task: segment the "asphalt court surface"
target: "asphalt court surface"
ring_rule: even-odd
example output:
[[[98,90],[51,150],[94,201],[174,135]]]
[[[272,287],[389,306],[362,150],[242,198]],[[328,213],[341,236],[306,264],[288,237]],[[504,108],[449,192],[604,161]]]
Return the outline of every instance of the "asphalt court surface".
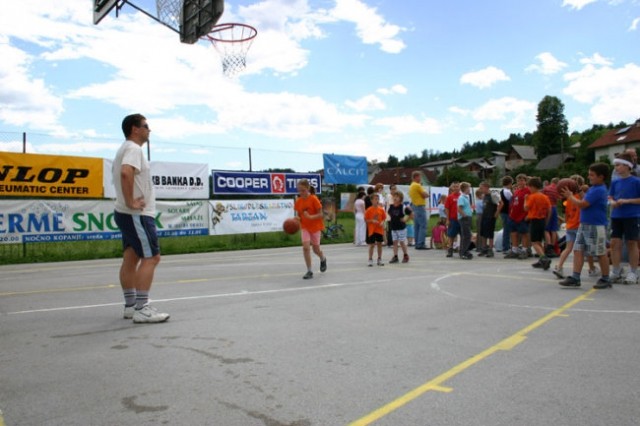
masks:
[[[411,425],[640,425],[640,369],[638,359],[640,328],[640,286],[615,285],[612,289],[592,290],[596,278],[584,277],[580,289],[561,289],[551,273],[533,269],[530,261],[475,258],[470,261],[445,257],[443,250],[411,251],[410,263],[367,267],[366,248],[346,244],[323,246],[328,259],[328,271],[322,274],[314,257],[315,279],[301,280],[305,270],[300,247],[162,257],[152,289],[153,305],[172,316],[165,324],[137,325],[122,318],[122,296],[117,279],[120,259],[92,261],[0,266],[0,425],[220,425],[224,426]],[[384,248],[385,262],[391,258],[391,249]]]

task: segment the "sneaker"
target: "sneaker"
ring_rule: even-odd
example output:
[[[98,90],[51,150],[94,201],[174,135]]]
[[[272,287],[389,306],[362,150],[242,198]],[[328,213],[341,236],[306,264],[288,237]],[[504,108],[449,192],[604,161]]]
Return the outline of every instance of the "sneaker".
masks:
[[[487,250],[481,249],[482,250],[477,250],[478,256],[478,257],[482,257],[486,256],[487,252]]]
[[[569,287],[579,287],[582,285],[581,284],[580,280],[577,280],[571,276],[568,276],[563,280],[558,283],[562,286]]]
[[[470,252],[466,252],[459,257],[464,260],[469,260],[473,259],[473,254]]]
[[[492,249],[488,249],[485,256],[488,258],[493,258],[494,256],[494,251]]]
[[[453,249],[448,249],[446,257],[449,258],[453,257]]]
[[[409,258],[408,254],[404,254],[403,258],[402,263],[407,263],[409,262]]]
[[[154,308],[146,304],[142,309],[135,311],[132,317],[134,323],[159,323],[164,322],[168,320],[170,316],[168,313],[160,313]]]
[[[511,250],[503,257],[506,259],[515,259],[519,258],[519,254]]]
[[[527,257],[533,257],[533,253],[531,249],[532,248],[527,248],[526,251]]]
[[[384,262],[383,264],[382,259],[378,258],[380,259],[377,259],[377,266],[384,266]]]
[[[599,267],[593,267],[595,268],[588,271],[588,276],[591,277],[596,277],[600,276],[600,270],[597,268]]]
[[[552,272],[558,279],[564,279],[565,277],[563,273],[563,272],[562,268],[558,268],[557,265]]]
[[[321,272],[325,272],[327,269],[327,262],[326,257],[322,259],[320,263],[320,270]]]
[[[527,258],[531,256],[529,256],[527,251],[521,251],[518,255],[517,253],[517,258],[521,260],[527,259]]]
[[[373,266],[373,261],[374,260],[370,259],[368,261],[368,266],[371,267]]]
[[[399,263],[399,260],[397,255],[394,255],[390,261],[389,262],[390,264]]]
[[[624,284],[637,284],[638,282],[638,276],[634,273],[630,271],[626,276],[626,277],[624,280]]]
[[[312,279],[313,277],[313,272],[311,271],[307,271],[307,272],[303,277],[303,279]]]
[[[538,261],[532,264],[531,266],[534,268],[543,268],[544,266],[542,262],[540,261],[542,260],[538,260]]]
[[[618,284],[619,283],[623,283],[624,281],[622,274],[611,274],[610,277],[610,282]]]
[[[597,282],[593,287],[595,289],[600,289],[611,288],[612,286],[611,282],[608,279],[600,278]]]
[[[135,305],[133,305],[128,307],[126,306],[124,307],[123,318],[126,319],[132,319],[134,315],[135,309]]]
[[[548,258],[543,258],[539,260],[542,265],[542,269],[546,271],[547,270],[549,269],[551,264],[551,260]]]

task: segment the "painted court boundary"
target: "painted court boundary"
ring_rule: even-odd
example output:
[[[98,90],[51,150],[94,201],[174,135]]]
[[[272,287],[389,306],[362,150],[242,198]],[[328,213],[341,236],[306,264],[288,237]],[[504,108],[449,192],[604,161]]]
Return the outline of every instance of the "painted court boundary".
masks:
[[[579,303],[589,299],[592,294],[597,290],[591,289],[559,308],[551,312],[496,344],[479,353],[429,381],[405,394],[365,416],[349,424],[349,426],[363,426],[368,425],[395,411],[429,391],[435,391],[447,393],[453,391],[453,388],[442,385],[448,380],[499,351],[507,351],[512,349],[519,344],[526,340],[528,334],[553,319],[559,317],[567,316],[566,311]]]

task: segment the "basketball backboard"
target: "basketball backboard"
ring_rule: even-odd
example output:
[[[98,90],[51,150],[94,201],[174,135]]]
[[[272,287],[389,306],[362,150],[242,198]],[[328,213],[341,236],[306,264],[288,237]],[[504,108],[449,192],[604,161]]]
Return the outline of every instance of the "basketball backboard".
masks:
[[[188,44],[194,44],[202,37],[206,36],[216,24],[224,12],[224,0],[156,0],[157,14],[153,14],[136,5],[131,0],[94,0],[94,25],[98,23],[115,8],[117,12],[126,4],[180,34],[180,42]]]

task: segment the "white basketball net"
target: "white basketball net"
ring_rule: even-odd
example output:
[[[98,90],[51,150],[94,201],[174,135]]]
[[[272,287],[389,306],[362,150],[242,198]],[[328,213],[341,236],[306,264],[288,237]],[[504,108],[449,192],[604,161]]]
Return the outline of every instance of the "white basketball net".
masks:
[[[223,69],[223,74],[230,78],[237,77],[240,73],[246,69],[246,58],[248,51],[252,44],[253,40],[257,34],[256,28],[243,24],[222,24],[214,27],[213,31],[207,36],[220,55]]]
[[[181,0],[156,0],[157,14],[158,19],[162,22],[174,29],[178,30],[180,23],[180,17],[183,1]]]

